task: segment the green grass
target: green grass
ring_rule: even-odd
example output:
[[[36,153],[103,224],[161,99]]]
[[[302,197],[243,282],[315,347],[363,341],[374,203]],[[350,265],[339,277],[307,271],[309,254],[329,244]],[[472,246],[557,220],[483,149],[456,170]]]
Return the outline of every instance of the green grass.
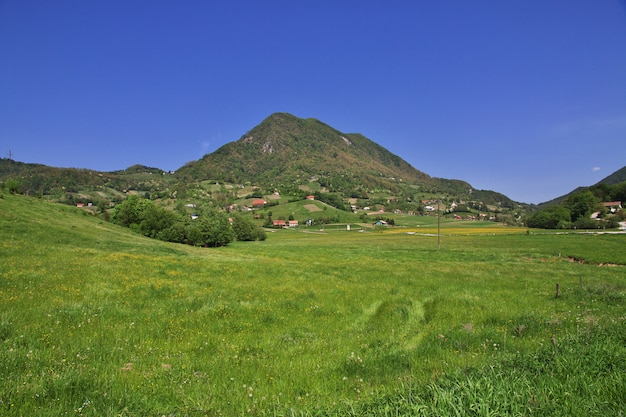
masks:
[[[78,209],[5,194],[0,200],[0,415],[184,416],[279,415],[618,415],[626,406],[626,256],[624,235],[529,235],[519,228],[506,233],[449,228],[438,251],[436,237],[387,231],[310,233],[283,230],[270,233],[266,242],[236,243],[220,249],[201,249],[149,240],[85,214]]]

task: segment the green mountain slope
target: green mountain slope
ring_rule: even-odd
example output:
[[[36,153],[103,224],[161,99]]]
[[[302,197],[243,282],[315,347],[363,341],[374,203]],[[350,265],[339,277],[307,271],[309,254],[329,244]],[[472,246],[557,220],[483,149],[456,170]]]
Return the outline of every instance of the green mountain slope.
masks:
[[[228,143],[214,152],[184,166],[177,172],[178,176],[199,179],[215,178],[235,183],[250,182],[263,185],[305,184],[312,180],[317,180],[332,189],[341,190],[363,186],[372,189],[380,187],[393,189],[398,181],[434,185],[436,180],[412,167],[405,161],[361,135],[343,133],[315,119],[301,119],[286,113],[277,113],[270,116],[235,142]]]
[[[177,171],[177,177],[189,182],[211,179],[217,179],[233,183],[251,183],[267,187],[275,187],[285,193],[312,182],[317,182],[331,192],[342,192],[345,196],[358,195],[374,192],[400,193],[408,185],[414,186],[412,191],[445,193],[463,198],[469,197],[473,187],[465,181],[434,178],[416,169],[404,160],[361,134],[343,133],[315,119],[302,119],[286,113],[274,113],[238,140],[227,144],[197,161],[191,162]],[[511,203],[511,200],[501,194],[485,191],[483,196],[492,202]]]
[[[316,119],[302,119],[287,113],[274,113],[240,138],[223,146],[214,152],[187,164],[171,175],[159,169],[136,165],[122,171],[110,172],[99,172],[87,169],[55,168],[37,164],[27,164],[0,158],[0,182],[10,177],[18,181],[24,194],[50,196],[57,201],[70,203],[120,201],[131,191],[149,195],[153,198],[168,198],[172,196],[185,196],[188,190],[197,190],[205,180],[258,187],[266,192],[278,191],[285,195],[297,196],[319,190],[323,192],[338,193],[342,198],[385,199],[401,202],[415,202],[437,196],[455,200],[477,200],[487,204],[513,208],[519,205],[502,194],[486,190],[475,190],[468,182],[433,177],[416,169],[404,160],[361,134],[342,132]]]
[[[611,174],[603,179],[594,185],[606,184],[604,185],[613,185],[626,181],[626,166],[625,166]]]
[[[580,186],[571,191],[571,192],[538,205],[540,208],[544,208],[548,206],[560,204],[566,200],[569,197],[573,195],[589,189],[593,187],[596,187],[604,185],[606,186],[610,186],[626,182],[626,165],[620,169],[614,172],[608,176],[604,178],[592,186]]]

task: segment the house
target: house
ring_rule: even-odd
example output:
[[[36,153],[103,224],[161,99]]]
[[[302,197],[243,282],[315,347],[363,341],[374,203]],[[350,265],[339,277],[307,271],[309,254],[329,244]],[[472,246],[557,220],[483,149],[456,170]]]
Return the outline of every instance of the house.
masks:
[[[603,202],[603,207],[605,207],[610,213],[614,213],[619,210],[622,209],[621,201],[615,201],[613,202]]]
[[[386,221],[380,220],[375,223],[376,226],[386,226],[389,224]]]
[[[310,200],[315,200],[315,199],[314,195],[310,195],[305,197],[307,198],[305,199]]]
[[[257,208],[264,207],[266,203],[267,202],[263,199],[257,199],[252,202],[252,206],[255,208]]]
[[[299,224],[298,220],[289,220],[288,222],[288,226],[291,227],[295,227],[299,225]]]
[[[276,227],[285,227],[286,225],[286,221],[284,220],[273,220],[273,226]]]

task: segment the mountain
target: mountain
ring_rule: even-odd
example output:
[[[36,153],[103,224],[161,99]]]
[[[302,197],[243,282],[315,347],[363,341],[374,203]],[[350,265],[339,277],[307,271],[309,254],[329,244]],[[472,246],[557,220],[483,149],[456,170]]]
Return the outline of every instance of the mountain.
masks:
[[[391,183],[405,179],[415,183],[433,184],[436,182],[430,176],[415,169],[402,159],[361,135],[343,133],[315,119],[301,119],[286,113],[274,113],[235,142],[228,143],[212,153],[204,156],[201,160],[189,163],[177,171],[177,175],[208,179],[220,179],[234,183],[254,182],[270,185],[306,183],[312,178],[324,179],[343,176],[347,184],[357,186],[364,183],[370,184],[384,184],[386,188]]]
[[[546,202],[541,203],[537,206],[540,208],[544,208],[548,206],[560,204],[572,195],[576,194],[594,187],[598,187],[603,185],[610,186],[622,183],[626,181],[626,165],[620,169],[614,172],[608,176],[604,178],[595,184],[591,186],[580,186],[576,188],[570,192],[564,195],[555,198]]]
[[[474,201],[501,208],[518,208],[520,204],[499,193],[487,190],[476,190],[466,181],[432,177],[412,166],[403,159],[359,133],[344,133],[316,119],[302,119],[287,113],[274,113],[237,140],[226,144],[215,151],[183,166],[172,175],[157,168],[135,165],[125,170],[113,172],[99,172],[87,169],[55,168],[37,164],[27,164],[0,158],[0,179],[12,177],[19,182],[24,193],[34,195],[48,195],[71,203],[79,199],[99,199],[112,201],[123,199],[129,191],[148,194],[154,199],[174,196],[207,195],[202,189],[208,180],[242,186],[248,186],[269,194],[278,191],[284,195],[299,197],[317,192],[334,193],[336,198],[353,198],[410,203],[416,203],[428,198],[445,197],[453,201]]]
[[[302,119],[287,113],[274,113],[236,141],[227,144],[197,161],[190,162],[176,172],[177,177],[188,182],[211,179],[240,184],[250,183],[269,188],[275,188],[285,193],[301,190],[312,184],[318,185],[330,192],[341,192],[345,196],[359,197],[370,193],[383,192],[391,194],[411,194],[416,192],[441,193],[468,198],[475,190],[465,181],[434,178],[418,170],[401,158],[361,134],[342,132],[314,118]],[[491,203],[497,202],[507,204],[514,203],[504,195],[488,191],[479,191]]]
[[[625,166],[611,174],[600,181],[593,185],[598,185],[602,184],[609,185],[613,185],[626,181],[626,166]]]

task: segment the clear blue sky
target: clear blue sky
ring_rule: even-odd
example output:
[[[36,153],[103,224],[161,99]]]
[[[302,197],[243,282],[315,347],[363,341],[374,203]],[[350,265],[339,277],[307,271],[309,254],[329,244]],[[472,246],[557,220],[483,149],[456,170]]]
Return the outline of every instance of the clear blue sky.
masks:
[[[615,0],[483,0],[415,1],[322,0],[314,1],[170,1],[0,0],[0,156],[20,161],[110,171],[138,163],[172,171],[240,137],[272,113],[280,111],[318,119],[346,133],[362,133],[431,176],[466,180],[476,188],[498,191],[518,201],[537,203],[565,194],[580,185],[592,185],[626,164],[626,2]]]

